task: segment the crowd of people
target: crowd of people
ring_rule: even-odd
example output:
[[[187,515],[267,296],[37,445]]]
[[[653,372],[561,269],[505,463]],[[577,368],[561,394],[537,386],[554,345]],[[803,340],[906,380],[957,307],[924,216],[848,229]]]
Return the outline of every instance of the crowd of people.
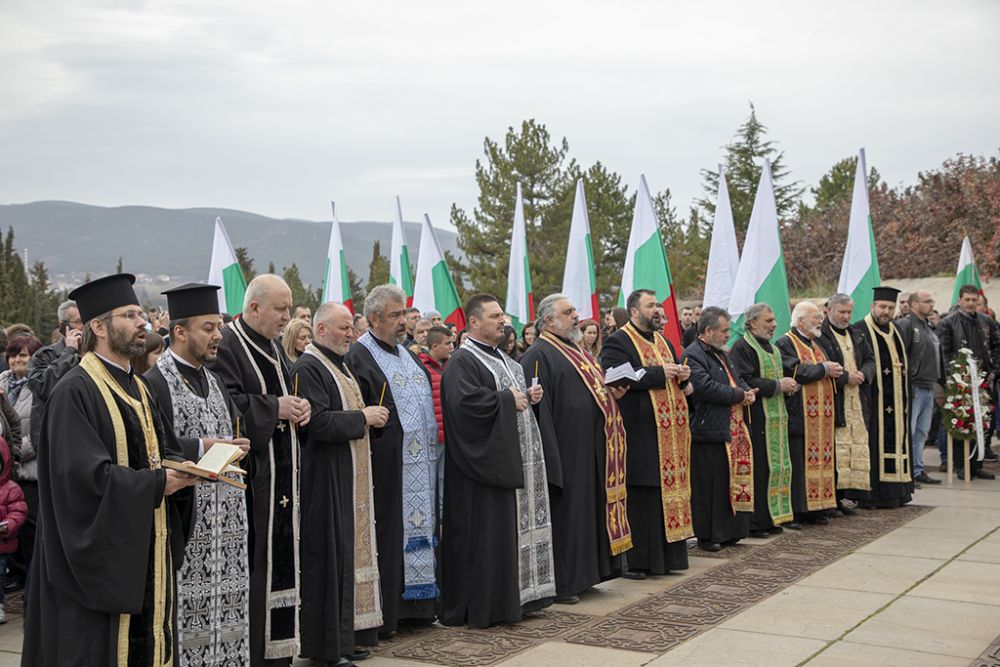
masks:
[[[934,443],[948,458],[940,408],[946,363],[968,349],[985,373],[994,405],[1000,364],[1000,328],[977,287],[962,286],[957,309],[941,319],[928,292],[876,287],[870,312],[857,314],[849,295],[794,304],[791,331],[777,337],[773,305],[757,303],[741,314],[745,332],[734,337],[732,315],[717,307],[682,308],[683,348],[678,349],[662,334],[666,318],[658,294],[641,288],[598,320],[580,320],[571,299],[555,293],[539,301],[536,320],[517,332],[496,296],[478,293],[464,304],[468,328],[458,332],[435,311],[418,312],[394,284],[373,287],[358,314],[333,301],[311,310],[293,304],[288,285],[277,275],[258,276],[247,287],[242,313],[234,319],[220,312],[216,286],[192,283],[166,291],[167,311],[142,309],[129,274],[116,274],[81,285],[58,310],[59,327],[48,346],[24,326],[8,326],[0,391],[0,575],[22,580],[27,594],[23,665],[106,664],[151,665],[288,665],[295,655],[342,667],[363,659],[401,626],[441,624],[479,628],[518,621],[552,604],[575,604],[594,585],[615,577],[638,580],[688,568],[688,543],[711,553],[751,536],[768,536],[868,510],[903,506],[921,484],[937,484],[923,463],[925,444]],[[237,465],[203,471],[220,451]],[[992,406],[985,406],[987,459],[994,426]],[[977,460],[970,475],[994,479]]]

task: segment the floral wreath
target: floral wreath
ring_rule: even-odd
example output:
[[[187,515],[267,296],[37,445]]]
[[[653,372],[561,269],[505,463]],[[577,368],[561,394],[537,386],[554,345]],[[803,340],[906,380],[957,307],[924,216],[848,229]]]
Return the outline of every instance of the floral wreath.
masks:
[[[958,440],[976,440],[976,422],[974,408],[973,390],[978,391],[980,406],[980,417],[984,424],[988,422],[989,414],[993,408],[987,392],[986,373],[977,367],[977,377],[974,381],[971,377],[970,359],[973,355],[969,348],[961,348],[954,359],[948,363],[945,379],[944,402],[942,409],[943,422],[952,438]]]

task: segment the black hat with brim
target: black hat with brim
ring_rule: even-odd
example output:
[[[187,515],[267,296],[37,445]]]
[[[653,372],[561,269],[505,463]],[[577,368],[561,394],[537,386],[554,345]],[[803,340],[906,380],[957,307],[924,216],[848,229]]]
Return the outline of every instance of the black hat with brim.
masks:
[[[106,276],[86,283],[78,287],[68,294],[69,298],[75,301],[80,314],[81,319],[85,322],[120,307],[130,305],[139,305],[138,299],[133,288],[136,278],[133,274],[124,273]]]
[[[219,286],[200,283],[189,283],[161,292],[167,297],[168,309],[171,320],[176,320],[205,315],[219,315],[220,311],[218,296]]]

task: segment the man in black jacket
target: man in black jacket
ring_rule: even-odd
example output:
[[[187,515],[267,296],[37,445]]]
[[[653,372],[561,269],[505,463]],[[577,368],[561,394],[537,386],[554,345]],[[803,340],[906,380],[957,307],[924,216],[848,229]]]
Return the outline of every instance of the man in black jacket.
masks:
[[[80,359],[79,350],[83,334],[83,323],[75,301],[69,300],[60,304],[57,310],[58,324],[63,337],[59,342],[38,349],[30,361],[28,376],[28,386],[32,393],[31,426],[31,434],[32,442],[39,442],[43,421],[42,415],[49,396],[59,379],[78,364]]]
[[[754,404],[758,389],[752,389],[740,379],[723,347],[730,336],[730,320],[726,311],[716,307],[704,308],[698,322],[698,338],[683,352],[682,361],[691,368],[690,380],[695,389],[690,398],[692,435],[691,479],[692,493],[692,521],[699,548],[708,551],[719,551],[722,544],[734,544],[749,534],[750,517],[753,509],[752,448],[749,433],[744,422],[743,407]]]
[[[934,306],[933,296],[927,290],[916,290],[908,296],[910,311],[906,316],[896,320],[895,325],[903,341],[907,356],[911,396],[910,411],[912,471],[914,483],[939,484],[940,480],[932,478],[926,473],[923,463],[923,450],[930,428],[934,407],[934,388],[944,377],[939,338],[929,325],[928,318]]]
[[[959,309],[941,321],[937,331],[941,347],[941,353],[945,364],[949,363],[962,348],[968,348],[976,358],[981,370],[987,374],[986,381],[991,393],[991,402],[996,405],[996,397],[992,391],[1000,364],[1000,328],[995,321],[983,314],[977,312],[980,299],[979,289],[972,285],[963,285],[959,291]],[[974,476],[984,478],[993,478],[993,475],[982,470],[981,462],[973,461],[972,472]],[[995,459],[996,455],[992,452],[989,439],[986,443],[986,459]],[[993,433],[992,424],[986,433]]]

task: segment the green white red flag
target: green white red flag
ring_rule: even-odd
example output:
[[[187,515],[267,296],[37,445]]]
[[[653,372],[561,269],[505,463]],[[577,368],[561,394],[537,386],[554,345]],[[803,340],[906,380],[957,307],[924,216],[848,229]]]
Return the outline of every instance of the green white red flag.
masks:
[[[974,257],[970,239],[967,235],[963,239],[953,292],[952,303],[953,306],[958,303],[959,293],[960,288],[965,285],[973,285],[979,289],[979,294],[983,293],[982,283]]]
[[[221,287],[218,293],[220,311],[235,317],[241,313],[247,285],[232,244],[222,222],[221,217],[217,217],[215,221],[212,251],[208,280],[209,284],[217,285]]]
[[[516,187],[516,196],[508,274],[508,284],[505,305],[506,314],[511,317],[512,325],[519,337],[527,324],[534,321],[535,316],[526,239],[526,224],[524,212],[521,186],[519,182]]]
[[[863,148],[859,151],[857,163],[849,222],[848,237],[837,291],[851,296],[854,301],[853,319],[858,322],[869,313],[874,296],[873,289],[881,284],[880,275],[869,203],[865,152]]]
[[[324,277],[322,302],[334,301],[342,303],[353,313],[354,312],[352,297],[339,221],[336,213],[335,202],[331,202],[332,216],[332,223]]]
[[[396,195],[396,208],[392,231],[390,253],[390,265],[389,282],[402,288],[407,296],[407,306],[411,306],[414,295],[413,273],[411,267],[402,216],[400,200]]]
[[[466,328],[466,321],[455,284],[446,263],[445,257],[430,221],[429,216],[424,214],[418,257],[418,263],[413,295],[412,306],[423,312],[434,309],[441,314],[444,321],[454,323],[457,331]]]
[[[591,319],[599,320],[599,313],[596,277],[583,179],[579,179],[577,183],[562,285],[562,291],[576,307],[580,320]]]

